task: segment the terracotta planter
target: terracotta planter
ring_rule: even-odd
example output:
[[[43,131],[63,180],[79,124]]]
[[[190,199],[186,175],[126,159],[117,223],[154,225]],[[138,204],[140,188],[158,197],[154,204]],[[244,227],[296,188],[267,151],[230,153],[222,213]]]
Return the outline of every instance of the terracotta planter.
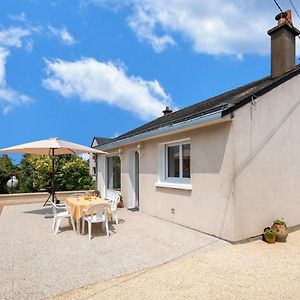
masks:
[[[274,231],[275,234],[272,235],[268,234],[270,230],[270,228],[266,228],[264,231],[264,241],[265,241],[270,244],[274,244],[276,240],[276,232]],[[271,231],[273,231],[272,229]]]
[[[286,224],[278,224],[274,223],[271,228],[274,232],[275,230],[277,234],[276,237],[276,241],[279,242],[286,242],[286,241],[288,234],[288,230]]]

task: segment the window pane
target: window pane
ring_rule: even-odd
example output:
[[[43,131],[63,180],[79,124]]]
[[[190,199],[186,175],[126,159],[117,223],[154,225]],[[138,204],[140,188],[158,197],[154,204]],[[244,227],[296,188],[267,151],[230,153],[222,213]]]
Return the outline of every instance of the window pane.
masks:
[[[113,167],[112,161],[112,157],[107,157],[107,188],[110,189],[112,188],[113,184],[113,176],[112,165]]]
[[[120,189],[121,187],[121,181],[120,162],[120,157],[118,156],[109,156],[111,157],[107,157],[107,188],[110,189]]]
[[[113,159],[113,189],[118,189],[118,191],[121,187],[121,182],[120,165],[120,157],[118,156],[114,156]]]
[[[167,148],[168,152],[168,177],[179,177],[179,165],[180,161],[179,154],[179,146],[170,146]]]
[[[183,164],[183,177],[186,178],[190,178],[190,144],[186,144],[182,145],[182,150],[183,160],[182,158]]]

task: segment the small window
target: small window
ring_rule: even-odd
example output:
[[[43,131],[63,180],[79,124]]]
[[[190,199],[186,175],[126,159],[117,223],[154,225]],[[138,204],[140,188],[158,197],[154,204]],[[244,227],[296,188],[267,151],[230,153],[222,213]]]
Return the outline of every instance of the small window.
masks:
[[[121,161],[119,156],[108,156],[107,159],[107,188],[109,189],[120,190],[121,186],[121,171],[120,169]]]
[[[181,143],[183,144],[178,144],[166,145],[166,179],[170,179],[175,178],[181,179],[190,178],[190,144],[188,143]]]

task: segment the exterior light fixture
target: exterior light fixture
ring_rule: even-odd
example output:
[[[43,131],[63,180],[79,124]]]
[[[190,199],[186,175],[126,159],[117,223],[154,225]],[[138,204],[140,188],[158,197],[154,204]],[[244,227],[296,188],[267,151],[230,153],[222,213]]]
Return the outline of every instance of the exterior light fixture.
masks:
[[[142,155],[143,149],[144,149],[142,144],[140,143],[138,143],[137,147],[137,151],[140,156]]]
[[[15,189],[18,184],[18,178],[17,180],[16,176],[12,175],[11,177],[7,182],[7,187],[12,191],[13,191],[14,187]]]
[[[118,154],[120,157],[121,159],[122,153],[122,149],[120,147],[118,150]]]

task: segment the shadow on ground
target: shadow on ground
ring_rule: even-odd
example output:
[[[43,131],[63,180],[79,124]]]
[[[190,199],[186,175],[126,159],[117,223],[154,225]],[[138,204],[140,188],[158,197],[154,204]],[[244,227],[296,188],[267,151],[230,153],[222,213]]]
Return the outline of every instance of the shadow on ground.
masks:
[[[26,211],[22,213],[31,214],[36,214],[40,215],[53,214],[53,211],[51,207],[43,207],[43,208],[32,210]]]

